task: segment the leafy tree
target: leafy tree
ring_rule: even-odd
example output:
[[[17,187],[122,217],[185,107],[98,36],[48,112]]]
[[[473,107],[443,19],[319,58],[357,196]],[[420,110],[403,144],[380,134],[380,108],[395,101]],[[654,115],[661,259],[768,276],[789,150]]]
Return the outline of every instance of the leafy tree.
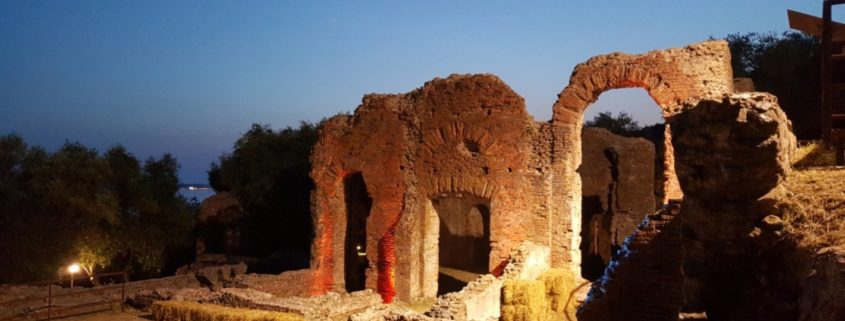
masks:
[[[795,32],[786,32],[782,34],[766,33],[731,34],[726,37],[732,54],[732,66],[736,77],[749,77],[753,80],[758,91],[769,92],[777,96],[781,106],[793,123],[793,130],[799,138],[806,139],[818,138],[820,134],[821,106],[820,95],[820,40],[815,37]]]
[[[585,122],[584,127],[597,127],[604,128],[615,134],[625,136],[637,136],[640,130],[642,129],[639,125],[630,115],[625,112],[619,112],[614,118],[612,112],[599,112],[592,120]]]
[[[103,155],[78,143],[67,142],[55,152],[49,153],[38,147],[30,147],[17,135],[0,136],[0,263],[0,283],[26,281],[55,277],[56,269],[76,261],[90,276],[103,269],[121,270],[156,274],[166,266],[168,254],[191,246],[191,232],[193,225],[193,212],[183,198],[178,195],[178,162],[170,155],[147,160],[142,168],[137,159],[120,146],[113,147]]]
[[[302,122],[298,128],[287,128],[275,131],[268,126],[255,124],[235,142],[232,152],[221,156],[218,162],[212,164],[208,172],[210,184],[217,191],[230,191],[236,196],[248,214],[241,223],[242,229],[249,230],[250,234],[243,234],[241,242],[247,254],[260,257],[279,252],[291,252],[301,253],[305,258],[309,252],[312,235],[310,211],[310,195],[313,185],[309,175],[310,169],[310,154],[317,139],[319,125]]]

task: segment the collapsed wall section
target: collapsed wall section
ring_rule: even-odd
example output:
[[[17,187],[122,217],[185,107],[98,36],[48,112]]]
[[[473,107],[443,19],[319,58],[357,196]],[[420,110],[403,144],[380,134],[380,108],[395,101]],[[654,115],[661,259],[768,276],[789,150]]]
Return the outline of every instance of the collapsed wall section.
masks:
[[[505,268],[507,255],[522,241],[531,241],[551,248],[551,266],[580,271],[581,183],[577,170],[581,161],[581,130],[584,110],[606,90],[628,87],[643,87],[662,109],[665,118],[681,112],[683,103],[733,92],[729,50],[725,41],[710,41],[684,48],[656,51],[641,55],[611,54],[593,58],[575,68],[568,86],[560,94],[550,123],[537,123],[526,113],[523,99],[494,75],[456,75],[431,81],[408,94],[367,95],[353,115],[336,116],[325,123],[312,156],[312,177],[315,183],[311,202],[316,235],[312,248],[312,293],[349,289],[350,276],[355,273],[364,279],[364,288],[376,290],[387,303],[397,297],[405,302],[434,301],[443,272],[440,255],[444,246],[461,253],[461,246],[478,247],[467,250],[488,255],[471,255],[487,271],[498,275]],[[667,125],[663,202],[682,196],[673,167],[671,129]],[[367,200],[368,206],[352,206],[351,199]],[[452,236],[476,238],[463,242],[451,242]],[[348,181],[359,182],[356,189],[349,189]],[[364,222],[350,225],[350,218]],[[354,233],[365,236],[349,238]],[[451,233],[443,239],[441,233]]]
[[[553,249],[552,258],[556,265],[565,262],[576,268],[580,265],[579,238],[581,227],[578,223],[581,213],[581,182],[577,172],[581,159],[581,144],[580,135],[584,112],[588,106],[595,102],[601,93],[611,89],[637,87],[645,89],[662,109],[664,117],[669,117],[681,111],[683,102],[709,97],[716,97],[733,92],[732,71],[730,63],[730,53],[725,41],[708,41],[683,48],[655,51],[640,55],[631,55],[619,53],[597,56],[577,66],[570,77],[570,83],[560,94],[553,108],[552,130],[554,134],[553,151],[553,191],[563,191],[567,194],[553,200],[550,206],[553,213],[559,213],[553,224],[560,227],[554,236],[556,243],[567,243],[566,247]],[[664,161],[664,202],[682,196],[674,170],[670,129],[667,125],[666,136],[666,157]]]

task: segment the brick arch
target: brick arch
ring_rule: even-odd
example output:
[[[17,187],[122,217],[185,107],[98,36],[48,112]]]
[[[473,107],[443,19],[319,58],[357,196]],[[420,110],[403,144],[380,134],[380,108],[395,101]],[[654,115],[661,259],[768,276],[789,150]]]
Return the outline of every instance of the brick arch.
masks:
[[[665,117],[673,111],[666,106],[671,106],[680,97],[678,92],[668,89],[674,87],[664,81],[660,75],[646,69],[635,59],[631,65],[626,59],[615,59],[611,65],[594,57],[585,63],[577,66],[572,76],[570,83],[561,93],[554,107],[555,120],[565,120],[557,115],[582,115],[599,97],[604,92],[615,89],[628,88],[643,88],[660,107]],[[618,58],[618,55],[611,55],[612,58]]]
[[[571,75],[569,84],[563,89],[553,107],[553,121],[571,121],[574,116],[582,115],[588,106],[594,102],[602,92],[613,89],[638,87],[645,89],[662,109],[666,118],[680,111],[680,107],[685,100],[718,96],[727,93],[733,92],[732,71],[730,63],[730,53],[725,41],[708,41],[683,48],[654,51],[640,55],[617,53],[597,56],[577,65]]]
[[[580,254],[581,180],[577,171],[581,161],[581,145],[580,134],[585,110],[596,101],[603,92],[614,89],[627,88],[642,88],[650,95],[661,109],[664,118],[669,118],[680,112],[684,102],[722,95],[733,92],[732,71],[730,63],[730,54],[726,41],[708,41],[683,48],[654,51],[640,55],[616,53],[594,57],[576,66],[570,78],[569,84],[562,90],[553,106],[553,116],[551,124],[554,132],[552,169],[554,173],[553,189],[561,193],[553,202],[552,206],[561,216],[558,226],[566,231],[562,236],[561,244],[568,243],[567,247],[561,251],[552,253],[554,262],[567,262],[574,271],[580,270]],[[666,151],[664,179],[664,192],[668,198],[677,198],[680,191],[674,172],[670,131],[667,125],[666,132]]]

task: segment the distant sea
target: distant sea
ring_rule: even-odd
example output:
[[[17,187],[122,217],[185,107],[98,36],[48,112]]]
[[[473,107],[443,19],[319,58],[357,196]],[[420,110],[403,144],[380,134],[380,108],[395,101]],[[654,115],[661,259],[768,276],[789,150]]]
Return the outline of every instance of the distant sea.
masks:
[[[197,201],[201,203],[203,201],[207,198],[215,194],[214,190],[210,186],[206,184],[181,184],[178,193],[182,196],[189,200],[195,197]]]

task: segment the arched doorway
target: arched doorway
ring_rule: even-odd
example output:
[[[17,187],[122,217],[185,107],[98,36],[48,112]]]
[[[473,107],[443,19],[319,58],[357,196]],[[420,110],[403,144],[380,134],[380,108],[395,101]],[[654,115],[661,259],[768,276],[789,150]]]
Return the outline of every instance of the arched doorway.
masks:
[[[581,254],[581,277],[593,281],[602,276],[607,265],[615,258],[625,239],[647,215],[653,213],[661,202],[663,185],[664,130],[662,110],[644,90],[636,88],[605,91],[584,113],[584,127],[581,131],[581,164],[578,170],[581,180],[581,242],[579,247]]]
[[[463,194],[451,194],[432,200],[432,204],[439,220],[438,259],[439,264],[438,277],[438,295],[461,290],[466,284],[481,275],[489,272],[490,242],[490,207],[489,200],[471,195]]]
[[[347,292],[364,290],[366,286],[366,271],[369,265],[366,254],[367,244],[367,221],[372,205],[372,200],[367,190],[362,173],[353,173],[344,178],[344,196],[346,211],[346,232],[344,246],[345,250],[344,259],[344,263],[345,287]]]

